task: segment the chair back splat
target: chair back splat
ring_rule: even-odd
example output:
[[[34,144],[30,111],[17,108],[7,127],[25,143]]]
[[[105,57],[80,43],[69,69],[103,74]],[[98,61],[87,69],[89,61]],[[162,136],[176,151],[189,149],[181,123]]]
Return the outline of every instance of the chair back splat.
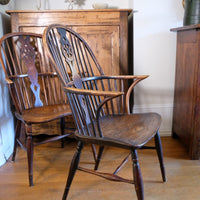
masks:
[[[104,75],[99,63],[87,43],[79,34],[64,26],[58,25],[51,25],[44,30],[43,37],[43,41],[45,49],[62,82],[63,88],[67,94],[74,119],[77,129],[75,135],[78,142],[77,150],[71,163],[69,174],[64,193],[63,200],[67,198],[70,186],[72,182],[76,169],[102,177],[109,180],[135,184],[136,193],[139,200],[143,200],[144,198],[142,178],[138,161],[137,153],[137,149],[156,149],[158,154],[163,180],[166,181],[162,153],[162,148],[158,131],[161,121],[161,117],[156,113],[145,113],[131,114],[129,111],[130,96],[136,84],[149,76],[143,75],[144,76],[125,75]],[[97,171],[98,167],[105,146],[111,146],[130,150],[129,154],[112,174]],[[86,169],[79,166],[79,160],[84,143],[99,144],[99,150],[94,170]],[[133,173],[134,181],[125,179],[117,175],[122,166],[127,162],[129,155],[132,155],[133,167]],[[153,136],[155,139],[155,146],[152,147],[144,146]],[[128,81],[132,81],[129,86]]]

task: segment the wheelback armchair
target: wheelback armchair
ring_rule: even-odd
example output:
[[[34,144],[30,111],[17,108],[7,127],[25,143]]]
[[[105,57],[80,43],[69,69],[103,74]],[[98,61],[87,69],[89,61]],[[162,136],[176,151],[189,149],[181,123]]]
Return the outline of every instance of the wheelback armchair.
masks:
[[[166,181],[165,171],[163,161],[161,141],[158,130],[161,122],[161,117],[157,113],[131,114],[129,111],[129,101],[131,92],[136,84],[148,76],[112,76],[102,75],[102,70],[92,51],[82,37],[72,30],[64,26],[58,25],[51,25],[43,32],[43,42],[48,55],[54,66],[61,80],[64,90],[67,94],[76,126],[75,138],[78,140],[77,150],[73,158],[69,172],[68,178],[63,196],[63,200],[67,198],[70,187],[74,176],[77,169],[89,173],[114,181],[127,182],[135,185],[136,194],[139,200],[144,199],[143,184],[142,177],[139,165],[137,153],[137,149],[156,149],[160,164],[163,181]],[[134,180],[128,180],[116,175],[122,166],[127,160],[128,156],[124,159],[123,164],[118,167],[113,174],[98,172],[98,166],[103,152],[104,146],[111,146],[130,150],[130,154],[132,158],[133,166],[133,174]],[[94,170],[84,168],[79,166],[79,160],[84,143],[96,144],[100,145],[97,160]],[[155,147],[149,147],[144,145],[153,138],[155,139]],[[128,89],[126,82],[132,79],[132,83]],[[95,70],[95,74],[90,72]]]
[[[15,116],[17,120],[16,124],[15,141],[12,159],[14,162],[18,143],[27,153],[28,163],[29,185],[33,186],[33,150],[34,146],[48,142],[54,141],[59,139],[63,139],[73,133],[65,133],[65,116],[71,115],[71,110],[67,102],[67,98],[61,87],[60,81],[55,71],[49,63],[44,51],[42,44],[42,36],[37,34],[29,33],[10,33],[3,36],[0,40],[0,62],[5,74],[5,79],[8,85],[10,94],[15,108]],[[49,137],[36,143],[33,139],[32,128],[33,130],[33,124],[39,124],[48,122],[59,119],[60,119],[61,134]],[[49,130],[50,133],[53,130]],[[64,145],[62,140],[62,146]],[[24,130],[24,125],[25,127],[25,133]]]

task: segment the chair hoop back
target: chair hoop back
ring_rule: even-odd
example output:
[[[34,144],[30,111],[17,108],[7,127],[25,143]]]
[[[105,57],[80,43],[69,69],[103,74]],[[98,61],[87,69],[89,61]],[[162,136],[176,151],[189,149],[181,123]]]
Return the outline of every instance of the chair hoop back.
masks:
[[[10,33],[3,36],[0,41],[0,46],[1,52],[0,56],[1,64],[5,73],[6,79],[9,84],[9,88],[12,99],[18,112],[21,113],[23,110],[47,105],[60,104],[61,102],[66,103],[67,99],[65,94],[62,90],[60,86],[60,82],[55,71],[44,52],[42,41],[42,36],[38,34],[30,33]]]
[[[43,42],[46,49],[48,49],[49,55],[52,61],[56,67],[57,73],[59,74],[64,86],[71,80],[69,76],[75,77],[78,73],[81,78],[94,76],[95,75],[104,75],[103,71],[92,51],[83,38],[71,29],[67,27],[60,25],[50,25],[44,32],[44,37],[47,40]]]

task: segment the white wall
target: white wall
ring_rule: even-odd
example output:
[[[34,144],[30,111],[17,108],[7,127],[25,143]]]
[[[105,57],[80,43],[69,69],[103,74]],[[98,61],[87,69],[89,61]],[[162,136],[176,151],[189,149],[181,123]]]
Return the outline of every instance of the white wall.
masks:
[[[92,9],[92,4],[96,2],[107,3],[108,3],[109,7],[112,8],[128,8],[131,1],[129,0],[122,0],[124,1],[118,0],[82,0],[84,4],[82,7],[84,9]],[[65,3],[65,0],[41,0],[41,9],[67,9],[68,7],[68,3]],[[21,0],[16,0],[16,9],[20,9],[23,10],[28,9],[32,10],[33,9],[37,9],[36,6],[36,4],[40,1],[38,0],[33,0],[35,1],[29,0],[25,0],[27,1]],[[74,5],[74,9],[79,9],[78,5]]]
[[[151,111],[160,113],[163,119],[160,131],[162,135],[170,135],[172,123],[173,101],[174,89],[175,67],[176,45],[176,33],[170,32],[171,28],[182,26],[183,16],[184,11],[181,0],[134,0],[134,9],[139,11],[135,14],[134,25],[134,67],[135,74],[147,74],[151,76],[142,82],[135,90],[135,101],[134,112],[147,112]]]
[[[7,86],[5,83],[4,78],[4,74],[0,65],[0,166],[3,165],[12,153],[13,149],[14,139],[14,134],[13,117],[11,112],[10,109],[9,95],[8,93]],[[11,9],[15,9],[15,5],[14,0],[11,0],[9,4],[5,5],[0,5],[0,37],[1,37],[6,33],[10,31],[9,23],[10,24],[9,16],[5,14],[5,10]]]

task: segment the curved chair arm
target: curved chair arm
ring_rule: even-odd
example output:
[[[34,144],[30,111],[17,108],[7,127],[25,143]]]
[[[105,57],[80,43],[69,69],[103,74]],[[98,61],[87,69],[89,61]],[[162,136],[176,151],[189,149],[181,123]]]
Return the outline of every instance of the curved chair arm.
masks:
[[[7,84],[13,84],[12,78],[13,79],[28,77],[28,74],[24,74],[22,75],[16,75],[8,76],[11,78],[6,77],[5,80]],[[56,72],[44,72],[42,73],[38,73],[38,76],[58,76]]]
[[[127,79],[125,80],[132,79],[140,79],[142,80],[150,76],[148,75],[118,75],[114,76],[110,75],[111,76],[103,75],[101,76],[95,76],[83,78],[82,79],[83,82],[86,81],[98,80],[109,79],[122,79],[120,80]]]
[[[67,87],[62,88],[67,92],[81,95],[92,95],[103,96],[116,97],[124,94],[123,92],[109,91],[104,91],[92,90],[82,89]]]
[[[142,80],[150,76],[146,75],[124,75],[110,76],[106,76],[102,75],[104,76],[99,76],[83,78],[82,80],[83,82],[87,81],[98,80],[109,79],[113,79],[126,80],[133,79],[133,82],[129,87],[126,93],[126,105],[127,113],[130,114],[130,110],[129,106],[131,91],[132,93],[133,89],[136,85],[138,83]]]
[[[6,77],[5,80],[7,84],[13,84],[13,81],[10,79]]]

